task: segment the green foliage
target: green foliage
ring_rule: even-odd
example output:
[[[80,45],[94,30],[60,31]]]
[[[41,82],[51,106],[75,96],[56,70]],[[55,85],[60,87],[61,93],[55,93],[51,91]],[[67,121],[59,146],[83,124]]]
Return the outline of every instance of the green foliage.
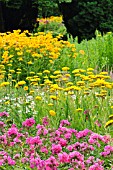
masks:
[[[96,29],[100,31],[102,32],[100,33],[105,33],[109,31],[113,31],[113,1],[111,0],[96,0],[94,1],[82,0],[78,1],[74,0],[70,3],[61,3],[60,6],[61,11],[64,17],[64,22],[66,26],[69,33],[73,35],[73,37],[74,37],[78,36],[79,40],[79,42],[84,39],[90,39],[93,37],[95,37],[95,31]]]
[[[57,0],[50,0],[52,1],[48,0],[38,0],[38,8],[39,12],[38,16],[41,17],[48,17],[53,15],[56,16],[54,15],[59,15],[60,13],[58,7]]]

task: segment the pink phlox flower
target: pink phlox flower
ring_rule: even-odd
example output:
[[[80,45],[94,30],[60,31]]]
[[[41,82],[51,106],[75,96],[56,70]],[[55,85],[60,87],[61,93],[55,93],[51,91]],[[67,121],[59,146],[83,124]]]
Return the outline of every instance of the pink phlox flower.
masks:
[[[69,163],[70,162],[70,158],[68,154],[65,152],[61,153],[59,153],[58,156],[60,162],[63,163]]]
[[[59,144],[63,147],[67,145],[67,141],[65,139],[61,138],[59,140]]]
[[[0,121],[0,128],[2,128],[6,126],[4,122],[2,121]]]
[[[71,138],[72,134],[70,133],[66,133],[64,136],[67,140]]]
[[[26,139],[26,143],[30,145],[42,145],[42,141],[39,136],[34,136],[36,137],[30,137]]]
[[[38,135],[47,135],[48,134],[48,130],[42,125],[39,124],[35,127],[38,129],[37,134]]]
[[[35,122],[34,118],[31,118],[27,119],[21,124],[26,127],[30,127],[34,125],[35,123]]]
[[[72,151],[74,148],[74,146],[72,145],[68,145],[66,148],[70,151]]]
[[[52,153],[53,154],[57,154],[61,152],[62,150],[62,148],[60,144],[52,144],[52,149],[51,147]]]
[[[16,164],[15,160],[14,160],[9,156],[8,155],[7,160],[9,165],[11,165],[11,166]]]
[[[84,157],[81,153],[77,151],[74,151],[70,153],[69,154],[70,159],[74,159],[74,158],[80,161],[84,161]]]
[[[0,143],[2,143],[6,145],[7,145],[8,141],[7,143],[7,138],[5,133],[4,135],[0,136]]]
[[[18,129],[16,127],[12,127],[10,128],[9,128],[7,132],[8,136],[11,136],[9,137],[13,136],[17,136],[18,134]]]
[[[48,150],[46,146],[42,146],[44,147],[41,147],[40,151],[41,149],[41,152],[48,154]]]
[[[45,126],[49,125],[49,118],[47,117],[43,117],[42,122],[43,125]]]
[[[49,167],[47,168],[51,167],[53,168],[50,170],[57,170],[57,168],[59,164],[54,156],[49,156],[51,157],[46,160],[45,161],[45,167]],[[47,170],[49,169],[45,169]]]
[[[91,134],[91,130],[87,129],[82,130],[84,131],[79,131],[76,135],[76,137],[77,139],[85,137],[90,134]]]
[[[104,170],[103,166],[102,166],[97,163],[95,163],[95,164],[90,166],[88,170]]]
[[[0,117],[8,117],[9,115],[5,110],[4,112],[0,112]]]
[[[67,120],[63,120],[60,122],[60,126],[58,127],[63,127],[65,125],[70,126],[70,122]]]

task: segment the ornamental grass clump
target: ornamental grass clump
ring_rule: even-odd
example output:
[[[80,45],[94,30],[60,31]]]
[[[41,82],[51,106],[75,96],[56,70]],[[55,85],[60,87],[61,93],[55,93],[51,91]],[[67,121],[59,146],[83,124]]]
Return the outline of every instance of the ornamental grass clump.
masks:
[[[0,167],[5,170],[11,168],[16,169],[20,168],[21,169],[34,169],[43,170],[41,169],[52,170],[62,169],[71,170],[77,169],[92,170],[97,170],[95,169],[103,170],[112,169],[112,159],[113,149],[112,144],[113,140],[110,136],[106,135],[101,135],[90,130],[86,129],[79,131],[73,128],[71,128],[71,124],[68,120],[64,120],[60,121],[58,128],[51,128],[50,123],[51,125],[51,120],[47,117],[42,118],[42,124],[37,124],[35,119],[32,117],[23,121],[20,128],[15,124],[6,124],[7,120],[11,115],[3,111],[0,115],[2,120],[0,124],[0,130],[1,128],[0,137],[0,149],[1,147],[0,154],[1,155],[0,162]]]

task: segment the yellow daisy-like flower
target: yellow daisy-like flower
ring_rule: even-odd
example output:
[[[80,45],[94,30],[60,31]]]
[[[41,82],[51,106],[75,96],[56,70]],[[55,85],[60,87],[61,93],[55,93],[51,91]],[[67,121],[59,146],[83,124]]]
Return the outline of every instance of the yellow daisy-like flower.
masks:
[[[19,81],[18,84],[20,86],[26,84],[26,82],[24,81]]]
[[[71,68],[67,67],[64,67],[63,66],[62,71],[67,71]]]
[[[58,99],[57,96],[51,95],[50,98],[54,100],[57,100]]]
[[[53,110],[50,110],[49,113],[51,116],[55,116],[56,114],[57,113]]]
[[[80,108],[79,108],[75,110],[78,112],[80,112],[84,110]]]
[[[108,118],[112,119],[113,118],[113,114],[108,116],[110,117]]]
[[[40,96],[36,96],[35,99],[38,100],[42,100],[42,97]]]
[[[107,123],[106,121],[105,128],[113,124],[113,120],[109,120]]]
[[[111,109],[113,109],[113,106],[111,106]]]
[[[24,86],[24,90],[27,91],[28,90],[28,86]]]

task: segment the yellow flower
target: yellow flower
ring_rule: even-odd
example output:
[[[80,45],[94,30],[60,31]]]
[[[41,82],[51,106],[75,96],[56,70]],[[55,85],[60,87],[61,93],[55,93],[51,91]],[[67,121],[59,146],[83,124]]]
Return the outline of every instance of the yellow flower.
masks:
[[[18,84],[20,86],[26,84],[26,82],[24,81],[19,81]]]
[[[51,116],[55,116],[56,114],[57,113],[53,110],[50,110],[49,113]]]
[[[28,86],[24,86],[24,90],[27,91],[28,90]]]
[[[50,98],[54,100],[57,100],[58,99],[57,96],[51,95]]]
[[[44,70],[43,73],[48,74],[51,72],[48,70]]]
[[[108,127],[108,126],[113,124],[113,120],[109,120],[107,123],[106,121],[105,128]]]
[[[113,118],[113,114],[108,117],[111,119]]]
[[[30,61],[26,63],[29,65],[32,65],[32,61]]]
[[[40,96],[36,96],[35,99],[38,100],[42,100],[42,97]]]
[[[48,103],[48,106],[53,106],[53,103]]]
[[[84,109],[79,108],[75,110],[78,112],[80,112]]]
[[[84,50],[80,50],[79,53],[83,55],[85,54]]]
[[[10,84],[9,82],[4,82],[0,84],[1,87],[6,86]]]
[[[67,67],[64,67],[63,66],[62,71],[67,71],[71,68]]]

